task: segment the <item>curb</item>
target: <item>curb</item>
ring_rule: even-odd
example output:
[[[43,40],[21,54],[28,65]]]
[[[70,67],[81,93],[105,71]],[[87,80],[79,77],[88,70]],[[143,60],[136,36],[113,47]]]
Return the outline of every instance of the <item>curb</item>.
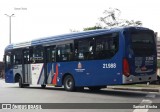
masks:
[[[117,90],[124,90],[137,91],[150,92],[160,92],[160,87],[159,89],[155,88],[154,89],[152,88],[132,88],[118,87],[108,87],[106,88]]]

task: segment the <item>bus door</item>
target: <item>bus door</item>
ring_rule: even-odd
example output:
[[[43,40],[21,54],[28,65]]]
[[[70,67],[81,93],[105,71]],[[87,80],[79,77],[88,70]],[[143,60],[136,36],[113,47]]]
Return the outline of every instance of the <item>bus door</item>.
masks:
[[[55,66],[55,63],[54,63],[56,60],[55,55],[56,57],[56,46],[54,45],[55,46],[50,46],[45,48],[45,56],[44,54],[45,58],[45,70],[46,78],[45,82],[48,84],[52,84],[52,80],[55,73],[55,68],[54,70]]]
[[[13,70],[12,57],[11,52],[7,52],[5,55],[4,60],[5,58],[5,82],[8,83],[13,83],[14,79]]]
[[[31,70],[30,57],[30,52],[29,47],[28,49],[24,49],[22,52],[23,55],[22,60],[22,68],[23,78],[23,82],[29,84],[31,84],[31,75],[30,77]]]

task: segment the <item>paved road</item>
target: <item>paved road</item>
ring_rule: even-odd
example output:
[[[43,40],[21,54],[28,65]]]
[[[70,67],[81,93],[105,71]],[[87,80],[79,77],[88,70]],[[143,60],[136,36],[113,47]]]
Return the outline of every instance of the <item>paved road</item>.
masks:
[[[4,80],[0,80],[0,103],[138,103],[138,104],[146,102],[147,103],[160,103],[160,93],[152,92],[144,92],[119,90],[105,89],[98,92],[92,92],[87,89],[83,91],[75,92],[67,92],[62,88],[47,87],[46,89],[41,89],[40,86],[33,86],[26,88],[20,88],[19,89],[18,84],[8,84],[4,83]],[[77,111],[82,112],[108,112],[106,111],[116,112],[159,112],[159,110],[142,110],[144,111],[137,109],[120,109],[112,110],[106,109],[108,110],[102,109],[97,110],[89,109],[82,109],[78,110],[74,109],[68,110],[70,109],[55,109],[53,110],[35,110],[38,112],[54,112],[52,111],[61,112],[73,112]],[[0,110],[0,111],[4,112],[6,111],[8,112],[8,110]],[[20,112],[23,110],[17,110],[16,111]],[[36,111],[34,110],[29,110],[34,112]],[[23,109],[24,112],[28,110],[24,110]]]

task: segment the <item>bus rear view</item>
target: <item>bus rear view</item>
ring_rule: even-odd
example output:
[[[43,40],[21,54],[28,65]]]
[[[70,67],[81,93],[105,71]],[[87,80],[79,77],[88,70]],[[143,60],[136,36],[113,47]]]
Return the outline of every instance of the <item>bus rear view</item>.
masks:
[[[123,60],[123,82],[124,84],[131,83],[145,82],[149,82],[153,81],[157,79],[156,71],[157,67],[157,57],[156,44],[156,40],[153,31],[145,28],[134,27],[126,30],[128,31],[124,32],[125,42],[125,56]]]

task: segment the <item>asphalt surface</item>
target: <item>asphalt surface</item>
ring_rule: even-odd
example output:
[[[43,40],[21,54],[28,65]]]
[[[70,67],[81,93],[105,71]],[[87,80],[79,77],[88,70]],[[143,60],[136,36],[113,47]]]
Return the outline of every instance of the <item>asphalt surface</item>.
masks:
[[[117,104],[126,103],[126,105],[130,103],[135,103],[140,104],[144,102],[146,102],[150,104],[155,103],[160,103],[160,97],[159,86],[156,87],[158,88],[149,88],[146,90],[146,88],[140,87],[134,87],[134,89],[130,89],[131,87],[130,88],[126,86],[125,87],[115,86],[108,86],[108,88],[96,92],[90,91],[86,88],[82,91],[74,92],[68,92],[66,91],[62,88],[48,87],[44,89],[40,88],[40,86],[33,86],[26,88],[20,88],[19,89],[18,84],[8,84],[3,81],[5,80],[0,79],[0,103],[51,103],[63,103],[67,104],[68,103],[74,103],[72,104],[79,103],[83,103],[81,104],[88,103],[97,103],[95,104],[102,103],[113,103]],[[114,105],[112,109],[67,109],[63,108],[65,106],[61,106],[63,107],[60,109],[56,109],[34,110],[20,110],[22,109],[14,110],[7,110],[1,109],[0,111],[3,112],[13,112],[11,111],[18,112],[23,112],[27,111],[36,112],[76,112],[74,111],[81,112],[159,112],[159,110],[157,109],[129,109],[114,109]],[[151,90],[153,89],[157,91],[155,91]],[[143,90],[144,88],[146,91]]]

